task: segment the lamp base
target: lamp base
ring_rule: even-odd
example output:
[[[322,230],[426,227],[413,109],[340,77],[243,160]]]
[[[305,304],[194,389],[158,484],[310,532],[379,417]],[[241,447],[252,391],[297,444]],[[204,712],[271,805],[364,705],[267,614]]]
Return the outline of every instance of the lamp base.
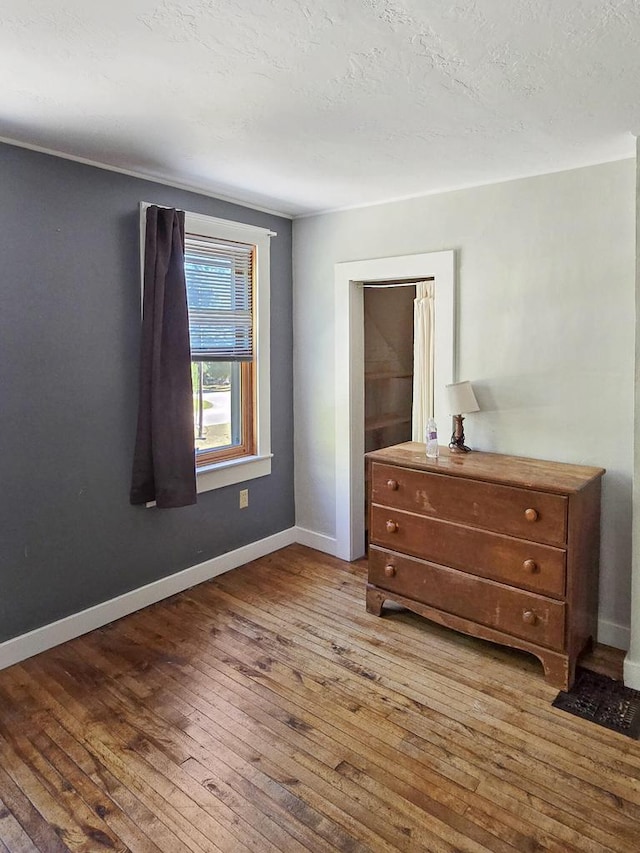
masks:
[[[471,452],[471,448],[465,445],[465,439],[463,425],[464,417],[461,415],[453,415],[453,431],[449,445],[450,452],[455,453],[464,453]]]
[[[469,447],[463,444],[461,445],[453,441],[449,442],[449,449],[451,453],[465,453],[472,452],[472,448]]]

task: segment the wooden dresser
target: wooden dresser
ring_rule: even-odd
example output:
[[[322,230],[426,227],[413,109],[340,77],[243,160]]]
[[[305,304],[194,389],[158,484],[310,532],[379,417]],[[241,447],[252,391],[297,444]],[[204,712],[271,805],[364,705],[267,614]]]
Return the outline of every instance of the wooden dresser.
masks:
[[[385,599],[390,599],[447,627],[530,652],[540,659],[548,682],[564,690],[572,685],[578,656],[596,637],[600,527],[600,497],[602,469],[478,452],[451,455],[445,447],[437,459],[427,459],[424,445],[411,442],[367,453],[369,469],[369,554],[367,611],[380,616]]]

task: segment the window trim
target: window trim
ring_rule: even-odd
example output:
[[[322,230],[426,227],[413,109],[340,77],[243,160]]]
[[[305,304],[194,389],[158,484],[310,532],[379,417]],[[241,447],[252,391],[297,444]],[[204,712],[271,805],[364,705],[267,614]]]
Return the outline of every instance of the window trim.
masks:
[[[185,211],[185,232],[238,242],[250,243],[255,246],[254,348],[253,377],[254,382],[255,454],[226,459],[196,468],[197,492],[199,493],[269,475],[271,471],[271,458],[270,375],[270,238],[278,235],[273,230],[196,213]],[[146,210],[153,202],[140,202],[140,248],[141,294],[144,286],[144,254],[146,223]]]

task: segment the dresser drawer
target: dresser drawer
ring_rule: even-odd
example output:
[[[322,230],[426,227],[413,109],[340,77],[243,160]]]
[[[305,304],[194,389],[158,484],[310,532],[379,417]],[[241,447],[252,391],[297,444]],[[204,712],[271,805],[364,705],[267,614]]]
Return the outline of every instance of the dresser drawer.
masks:
[[[371,502],[402,509],[426,516],[455,521],[540,542],[562,545],[566,542],[567,497],[561,495],[549,494],[530,490],[381,464],[372,463]]]
[[[422,516],[382,506],[372,506],[371,511],[370,541],[374,544],[505,583],[562,598],[565,592],[566,552],[559,548]]]
[[[447,567],[408,557],[372,546],[369,553],[369,582],[376,586],[452,614],[535,643],[550,649],[563,650],[565,641],[565,604],[536,594],[515,589]]]

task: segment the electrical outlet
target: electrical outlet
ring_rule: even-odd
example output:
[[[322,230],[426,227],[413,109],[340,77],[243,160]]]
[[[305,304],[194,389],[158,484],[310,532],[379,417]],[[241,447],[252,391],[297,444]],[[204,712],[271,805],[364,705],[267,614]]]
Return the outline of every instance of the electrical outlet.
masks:
[[[244,489],[239,491],[239,508],[247,508],[249,500],[249,494],[248,489]]]

